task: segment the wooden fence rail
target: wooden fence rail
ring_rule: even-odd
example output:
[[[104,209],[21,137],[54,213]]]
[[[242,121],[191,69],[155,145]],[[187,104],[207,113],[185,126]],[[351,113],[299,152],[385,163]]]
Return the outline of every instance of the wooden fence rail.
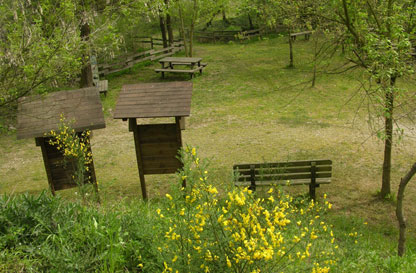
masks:
[[[130,68],[135,64],[150,60],[151,61],[158,60],[165,57],[170,56],[184,49],[184,45],[182,41],[174,42],[172,46],[170,47],[155,50],[153,49],[137,53],[127,56],[123,57],[123,60],[118,62],[113,63],[101,64],[98,65],[99,75],[103,76],[120,71]]]
[[[262,31],[261,29],[253,29],[255,30],[241,31],[222,31],[200,32],[195,32],[195,35],[199,42],[214,42],[221,41],[244,40],[260,36]]]
[[[161,38],[159,38],[139,36],[140,37],[134,37],[138,40],[136,40],[137,43],[148,44],[149,44],[151,49],[154,49],[156,45],[157,46],[163,46],[163,39]],[[181,41],[182,40],[176,39],[172,40],[176,43]]]

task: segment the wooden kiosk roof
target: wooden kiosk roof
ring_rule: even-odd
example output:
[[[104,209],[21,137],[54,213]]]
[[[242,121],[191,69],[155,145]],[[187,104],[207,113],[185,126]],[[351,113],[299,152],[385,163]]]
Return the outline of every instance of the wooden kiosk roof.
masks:
[[[88,129],[96,129],[105,128],[105,123],[102,110],[102,106],[97,87],[92,87],[74,90],[62,91],[51,93],[45,96],[34,96],[21,98],[18,103],[17,130],[17,139],[37,137],[44,137],[44,134],[52,130],[57,130],[59,125],[61,113],[68,121],[75,120],[73,128],[78,132]]]
[[[121,91],[115,108],[114,119],[137,118],[175,117],[182,117],[190,115],[192,88],[192,82],[164,82],[162,83],[148,83],[124,85]]]

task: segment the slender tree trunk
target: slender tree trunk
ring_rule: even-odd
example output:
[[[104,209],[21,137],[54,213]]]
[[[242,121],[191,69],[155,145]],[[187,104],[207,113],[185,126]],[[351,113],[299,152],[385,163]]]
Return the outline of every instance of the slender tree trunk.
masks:
[[[172,28],[171,17],[169,13],[167,13],[166,18],[166,25],[168,36],[169,44],[171,47],[174,42],[173,30]],[[169,0],[164,0],[165,4],[169,10]]]
[[[173,30],[172,27],[171,18],[169,14],[167,14],[166,17],[166,24],[168,35],[169,45],[172,46],[174,42]]]
[[[92,69],[91,64],[89,58],[90,58],[88,50],[85,50],[88,52],[84,52],[82,57],[83,59],[83,66],[81,70],[81,75],[80,86],[81,88],[94,86],[93,85],[93,80]],[[90,28],[88,22],[81,24],[80,30],[80,34],[82,41],[86,43],[89,39],[90,32]]]
[[[179,15],[181,24],[180,27],[180,32],[181,32],[184,45],[185,53],[186,56],[189,56],[186,35],[184,23],[183,13],[183,9],[181,4],[179,4]]]
[[[381,197],[387,197],[391,192],[391,188],[390,184],[391,178],[391,159],[393,140],[393,120],[394,98],[394,92],[393,90],[395,83],[396,78],[392,78],[390,82],[389,90],[386,90],[385,101],[386,112],[385,117],[385,142],[384,157],[382,178]]]
[[[163,46],[164,48],[168,47],[168,42],[166,32],[165,20],[162,14],[161,15],[161,11],[159,11],[159,19],[161,32],[162,36]]]
[[[221,12],[222,12],[222,19],[224,23],[229,24],[230,24],[229,20],[227,18],[226,13],[224,7]]]
[[[193,2],[194,4],[193,9],[193,13],[192,20],[189,32],[189,57],[192,57],[193,55],[193,36],[195,24],[197,17],[198,9],[197,0],[194,0]]]
[[[289,39],[289,43],[290,55],[290,62],[289,67],[292,68],[294,67],[294,63],[293,58],[294,60],[293,53],[293,42],[291,36],[291,31],[289,31],[289,36],[288,34]]]
[[[248,16],[250,30],[253,30],[254,28],[251,16],[250,15],[249,13]]]
[[[313,74],[312,83],[312,87],[315,87],[316,80],[317,64],[318,52],[317,54],[318,40],[318,35],[314,35],[314,52],[313,69]]]
[[[398,220],[399,224],[399,231],[398,250],[398,254],[399,256],[403,256],[405,252],[405,243],[406,219],[403,212],[403,204],[404,194],[405,188],[410,180],[414,175],[416,172],[416,164],[415,162],[409,171],[404,178],[401,179],[399,186],[397,197],[396,216]]]

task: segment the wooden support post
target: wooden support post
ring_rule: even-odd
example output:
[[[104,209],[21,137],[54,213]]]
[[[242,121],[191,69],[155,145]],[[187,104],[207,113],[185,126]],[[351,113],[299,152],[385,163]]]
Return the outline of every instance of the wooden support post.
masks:
[[[134,134],[134,138],[136,154],[136,158],[138,167],[139,174],[141,186],[142,194],[144,200],[147,200],[147,193],[145,181],[141,152],[139,138],[139,133],[137,123],[135,118],[129,118],[129,129],[132,129]]]
[[[255,191],[256,191],[255,176],[255,167],[254,165],[250,165],[250,177],[251,185],[249,187],[250,190]]]
[[[182,148],[182,144],[181,129],[181,120],[185,118],[183,117],[175,117],[176,129],[177,137],[177,141],[180,147]],[[183,180],[182,185],[182,187],[186,187],[186,180]],[[183,122],[183,127],[184,125],[184,120]],[[183,167],[182,165],[181,167]]]
[[[45,145],[46,138],[38,137],[40,138],[36,138],[36,145],[41,147],[42,154],[44,163],[45,169],[47,176],[48,181],[52,195],[56,195],[52,179],[52,176],[49,164],[49,160],[46,149],[46,143]]]
[[[91,154],[91,162],[89,165],[91,177],[91,181],[94,187],[95,193],[96,191],[97,203],[101,204],[100,196],[99,194],[97,178],[96,177],[94,164],[92,155],[92,151],[91,147],[90,136],[88,136],[88,145],[89,143],[88,152],[90,152]]]
[[[311,162],[311,182],[309,186],[309,193],[312,200],[315,200],[316,198],[316,162]]]
[[[185,130],[185,117],[179,117],[179,125],[181,130]]]

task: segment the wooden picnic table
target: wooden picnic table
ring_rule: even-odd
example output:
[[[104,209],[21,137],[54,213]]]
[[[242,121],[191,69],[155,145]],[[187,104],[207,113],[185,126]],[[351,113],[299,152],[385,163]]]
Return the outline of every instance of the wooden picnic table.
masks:
[[[188,73],[193,77],[194,73],[198,71],[202,74],[202,69],[208,64],[201,63],[202,59],[203,58],[195,57],[166,57],[159,60],[159,63],[161,63],[162,67],[161,69],[155,69],[155,72],[161,72],[162,74],[162,78],[164,78],[164,73],[166,72],[183,73]],[[179,69],[178,69],[174,67],[179,65],[182,66],[186,66],[185,68]]]

